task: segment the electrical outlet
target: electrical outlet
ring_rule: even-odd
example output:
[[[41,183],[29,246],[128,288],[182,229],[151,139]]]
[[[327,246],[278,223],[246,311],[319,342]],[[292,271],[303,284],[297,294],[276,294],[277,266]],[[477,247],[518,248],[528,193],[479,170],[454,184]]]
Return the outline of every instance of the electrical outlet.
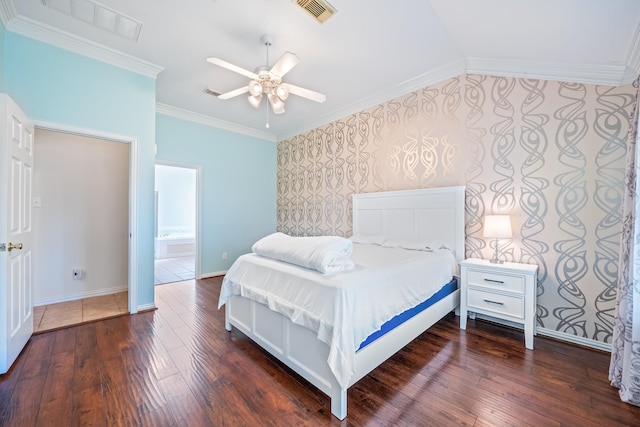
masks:
[[[81,280],[82,278],[82,270],[80,269],[73,269],[72,271],[72,275],[74,280]]]
[[[226,260],[228,256],[226,252],[225,252],[223,253],[222,254],[222,259],[225,260]]]

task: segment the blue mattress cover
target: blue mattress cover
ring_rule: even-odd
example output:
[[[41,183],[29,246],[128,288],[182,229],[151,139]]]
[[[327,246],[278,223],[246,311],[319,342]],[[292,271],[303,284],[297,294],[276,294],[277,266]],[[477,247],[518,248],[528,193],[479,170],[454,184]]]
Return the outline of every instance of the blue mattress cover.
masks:
[[[457,279],[454,277],[450,282],[446,284],[437,292],[428,299],[417,305],[397,315],[383,324],[380,329],[374,332],[363,341],[358,349],[358,351],[401,324],[415,316],[453,292],[458,289]]]

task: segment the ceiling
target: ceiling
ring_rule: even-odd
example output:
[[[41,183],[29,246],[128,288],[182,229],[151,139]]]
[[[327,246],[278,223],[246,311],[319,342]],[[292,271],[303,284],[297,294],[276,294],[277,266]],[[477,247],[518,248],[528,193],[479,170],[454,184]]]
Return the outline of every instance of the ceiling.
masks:
[[[137,28],[127,27],[125,37],[60,12],[73,0],[0,0],[0,15],[7,30],[28,36],[157,78],[158,111],[184,117],[272,140],[280,140],[300,133],[406,93],[466,72],[618,85],[631,82],[640,72],[640,1],[634,0],[329,0],[338,12],[321,25],[291,0],[100,0],[108,10],[118,12],[141,25]],[[259,110],[250,106],[245,95],[223,101],[202,91],[207,87],[218,92],[226,92],[248,84],[248,78],[206,62],[206,57],[215,56],[252,71],[266,62],[266,48],[259,40],[264,33],[273,37],[273,44],[269,50],[270,66],[286,51],[297,53],[301,61],[285,77],[283,81],[326,94],[327,100],[322,105],[293,95],[286,100],[286,113],[276,116],[269,112],[269,129],[265,128],[267,113],[264,99]]]

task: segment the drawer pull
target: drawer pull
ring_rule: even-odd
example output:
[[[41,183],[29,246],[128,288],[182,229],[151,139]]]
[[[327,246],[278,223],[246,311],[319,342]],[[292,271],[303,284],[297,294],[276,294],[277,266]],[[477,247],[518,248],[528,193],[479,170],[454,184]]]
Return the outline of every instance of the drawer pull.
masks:
[[[503,306],[505,304],[502,302],[498,302],[486,299],[484,299],[484,302],[497,305]]]
[[[504,284],[504,281],[500,280],[496,280],[485,278],[483,279],[487,282],[495,283]]]

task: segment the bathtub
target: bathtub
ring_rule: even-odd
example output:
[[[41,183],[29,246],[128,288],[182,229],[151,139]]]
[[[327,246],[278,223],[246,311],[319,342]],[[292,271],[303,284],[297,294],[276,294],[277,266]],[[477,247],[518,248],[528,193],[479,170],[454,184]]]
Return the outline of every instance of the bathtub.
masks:
[[[155,258],[159,259],[164,258],[183,257],[195,255],[195,235],[187,233],[174,233],[155,238]]]

